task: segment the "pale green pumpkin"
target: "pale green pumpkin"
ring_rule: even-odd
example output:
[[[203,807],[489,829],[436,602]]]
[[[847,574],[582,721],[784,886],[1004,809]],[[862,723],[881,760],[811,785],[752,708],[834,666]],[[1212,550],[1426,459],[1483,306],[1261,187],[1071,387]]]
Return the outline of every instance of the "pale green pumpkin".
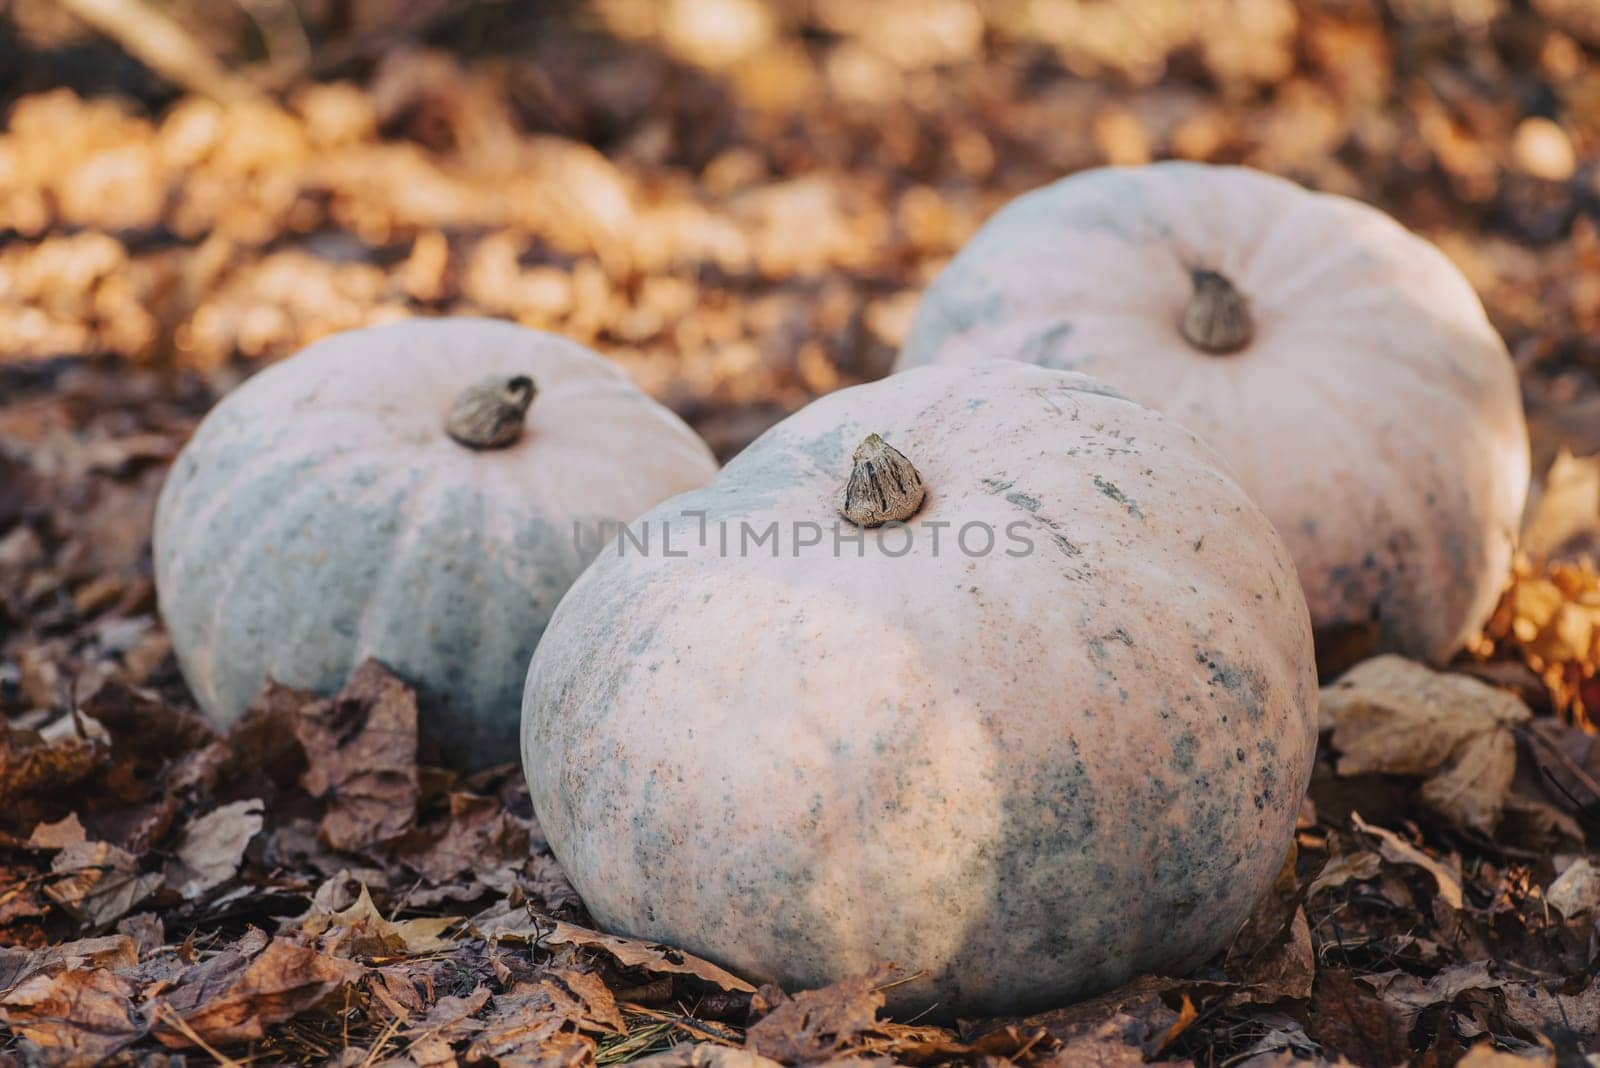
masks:
[[[558,600],[597,550],[603,522],[625,522],[666,497],[704,484],[717,468],[707,448],[681,421],[633,387],[613,365],[574,342],[500,322],[459,319],[409,322],[333,336],[256,375],[217,404],[180,455],[159,498],[154,539],[158,600],[186,679],[202,708],[220,724],[237,718],[270,677],[288,685],[334,693],[359,661],[376,656],[419,690],[423,758],[471,768],[515,759],[521,685],[529,659]]]
[[[607,929],[685,947],[750,978],[806,987],[861,973],[883,959],[918,977],[888,994],[899,1012],[1020,1013],[1108,988],[1137,974],[1190,969],[1229,940],[1282,866],[1310,772],[1316,741],[1316,689],[1309,617],[1285,546],[1219,458],[1190,432],[1083,376],[996,360],[980,367],[925,368],[824,397],[765,433],[706,487],[655,507],[598,557],[557,610],[529,669],[522,752],[534,806],[554,853],[593,914]]]
[[[1278,528],[1294,557],[1314,620],[1335,669],[1341,659],[1382,648],[1437,662],[1449,658],[1486,619],[1505,584],[1528,482],[1529,448],[1516,374],[1503,344],[1464,277],[1441,252],[1372,207],[1243,168],[1168,162],[1141,168],[1088,170],[1016,199],[989,220],[924,294],[897,367],[1008,358],[1094,375],[1190,427],[1217,448]]]

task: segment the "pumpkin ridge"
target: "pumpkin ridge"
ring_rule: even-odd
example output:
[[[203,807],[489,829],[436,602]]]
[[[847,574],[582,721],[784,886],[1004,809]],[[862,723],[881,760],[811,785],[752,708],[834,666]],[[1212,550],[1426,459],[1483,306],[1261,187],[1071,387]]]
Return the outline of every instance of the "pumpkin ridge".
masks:
[[[421,481],[405,489],[406,501],[396,525],[396,533],[384,556],[384,565],[375,575],[354,631],[352,666],[368,655],[379,655],[368,632],[378,604],[404,559],[404,551],[414,545],[421,532],[422,501],[445,481],[445,476],[455,473],[446,464],[425,473]]]
[[[176,575],[188,561],[187,556],[194,546],[203,542],[212,522],[230,506],[230,494],[214,494],[203,506],[194,519],[186,522],[184,535],[168,568]],[[259,481],[274,466],[295,461],[293,454],[287,456],[273,447],[255,449],[230,475],[230,483],[241,486],[247,471],[252,481]],[[324,470],[324,465],[352,456],[389,455],[394,446],[386,442],[358,446],[327,458],[315,467],[316,472]],[[191,476],[178,486],[174,497],[164,502],[164,513],[179,508],[195,483]],[[200,446],[215,447],[216,442],[209,437]],[[262,464],[261,471],[253,470],[257,461]],[[164,499],[168,487],[164,486],[162,493]]]
[[[279,535],[299,517],[289,506],[323,487],[314,479],[306,478],[288,496],[276,502],[278,521],[264,523],[242,541],[236,545],[230,559],[233,566],[224,571],[225,578],[219,576],[219,588],[214,597],[210,618],[204,632],[214,634],[220,629],[225,611],[230,607],[238,585],[248,575],[259,556],[259,548],[267,543],[273,535]],[[214,699],[220,694],[215,664],[206,673],[207,683]]]

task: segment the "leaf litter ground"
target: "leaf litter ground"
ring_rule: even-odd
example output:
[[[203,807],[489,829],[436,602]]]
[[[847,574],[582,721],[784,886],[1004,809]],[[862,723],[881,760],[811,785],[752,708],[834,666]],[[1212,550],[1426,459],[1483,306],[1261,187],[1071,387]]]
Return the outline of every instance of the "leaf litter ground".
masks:
[[[10,0],[0,10],[9,109],[0,165],[0,608],[0,1056],[14,1063],[612,1064],[626,1061],[759,1068],[776,1063],[1039,1064],[1580,1064],[1600,1046],[1600,577],[1589,563],[1600,527],[1600,230],[1596,226],[1600,26],[1583,3],[1483,0],[1100,4],[887,0],[877,6],[720,0],[722,34],[684,15],[693,4],[292,4],[253,24],[242,6],[208,5],[184,25],[246,85],[236,98],[141,66],[54,3]],[[1290,859],[1233,945],[1191,978],[1145,977],[1104,996],[1028,1019],[965,1020],[950,1028],[882,1018],[882,991],[905,975],[887,966],[813,993],[761,989],[678,950],[597,933],[546,848],[514,766],[463,777],[415,764],[415,704],[407,685],[370,663],[333,699],[269,685],[243,720],[221,733],[196,717],[153,606],[147,530],[164,469],[207,406],[251,367],[334,330],[416,314],[485,313],[563,332],[605,350],[728,454],[817,393],[884,374],[922,284],[1006,197],[1080,166],[1174,156],[1250,164],[1376,202],[1440,244],[1475,282],[1521,369],[1542,481],[1512,585],[1483,638],[1444,675],[1391,659],[1369,660],[1324,692],[1323,746]]]

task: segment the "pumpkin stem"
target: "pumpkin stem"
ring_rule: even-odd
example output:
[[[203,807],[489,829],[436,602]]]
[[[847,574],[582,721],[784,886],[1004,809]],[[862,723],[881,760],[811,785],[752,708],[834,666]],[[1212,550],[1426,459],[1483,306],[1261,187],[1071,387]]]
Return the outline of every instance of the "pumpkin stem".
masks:
[[[520,438],[524,417],[537,391],[534,381],[530,376],[519,375],[511,378],[491,377],[463,390],[454,401],[447,418],[445,427],[449,435],[458,443],[474,449],[494,449],[509,446]]]
[[[1198,268],[1191,271],[1193,292],[1183,311],[1180,329],[1186,340],[1203,351],[1218,355],[1236,352],[1248,345],[1254,337],[1254,325],[1247,298],[1220,272]]]
[[[925,499],[925,488],[920,474],[908,459],[875,432],[864,439],[853,454],[853,467],[838,511],[848,521],[864,528],[878,527],[887,522],[906,520],[917,512]]]

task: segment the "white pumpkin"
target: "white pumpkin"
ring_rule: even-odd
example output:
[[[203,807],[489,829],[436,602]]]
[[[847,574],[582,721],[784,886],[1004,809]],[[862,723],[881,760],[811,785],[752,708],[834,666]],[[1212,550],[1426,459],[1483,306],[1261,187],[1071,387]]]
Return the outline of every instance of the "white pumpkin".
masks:
[[[1290,545],[1319,634],[1334,662],[1378,647],[1433,661],[1445,660],[1488,618],[1506,578],[1528,482],[1528,440],[1514,367],[1467,281],[1438,250],[1371,207],[1242,168],[1168,163],[1139,168],[1086,171],[1017,199],[992,218],[927,290],[897,367],[1008,358],[1092,374],[1188,425],[1219,449]]]
[[[158,501],[154,539],[158,601],[186,679],[203,710],[224,725],[244,711],[268,677],[293,686],[334,693],[363,658],[377,657],[418,687],[424,757],[471,768],[515,758],[521,687],[529,659],[558,600],[598,548],[600,522],[626,522],[663,499],[705,483],[717,468],[706,446],[677,418],[637,390],[608,361],[570,341],[496,321],[459,319],[409,322],[337,335],[259,373],[218,403],[180,454]]]
[[[1317,742],[1310,621],[1285,546],[1218,457],[1190,432],[1083,376],[995,361],[980,367],[923,369],[825,396],[756,440],[707,487],[656,507],[602,553],[559,606],[532,662],[524,702],[523,757],[535,810],[554,852],[596,919],[607,929],[680,945],[752,978],[805,987],[860,973],[882,958],[920,976],[889,994],[897,1011],[1020,1012],[1105,989],[1143,971],[1189,969],[1227,942],[1283,864]]]

